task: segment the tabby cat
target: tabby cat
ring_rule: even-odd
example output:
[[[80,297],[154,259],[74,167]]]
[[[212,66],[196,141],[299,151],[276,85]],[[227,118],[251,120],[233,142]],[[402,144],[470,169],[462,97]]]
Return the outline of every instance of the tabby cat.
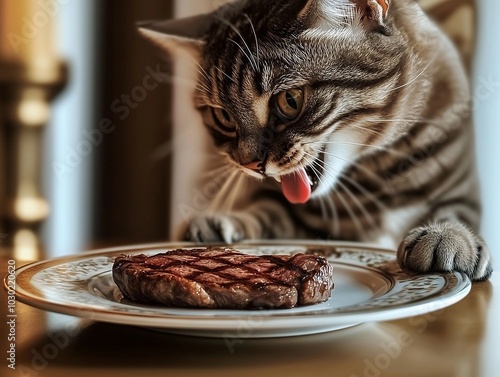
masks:
[[[202,242],[223,241],[229,243],[243,239],[290,238],[337,239],[367,242],[398,248],[397,257],[401,266],[418,272],[460,270],[476,281],[486,279],[493,273],[489,250],[478,234],[480,211],[468,82],[457,52],[447,38],[427,17],[414,0],[239,0],[222,6],[213,13],[188,19],[141,24],[141,31],[147,38],[166,51],[183,49],[192,53],[200,67],[195,102],[218,149],[232,168],[252,177],[255,190],[244,199],[246,205],[232,212],[201,215],[193,219],[187,228],[186,239]]]

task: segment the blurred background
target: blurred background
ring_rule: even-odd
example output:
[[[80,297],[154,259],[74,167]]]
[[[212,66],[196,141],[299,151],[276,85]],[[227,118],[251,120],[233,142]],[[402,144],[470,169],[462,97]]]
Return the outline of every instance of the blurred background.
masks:
[[[212,9],[224,1],[202,0],[0,0],[0,120],[0,228],[0,244],[13,235],[5,219],[14,217],[22,229],[14,236],[20,251],[28,260],[38,244],[35,235],[39,226],[46,257],[69,254],[90,248],[171,240],[176,238],[178,229],[185,217],[200,209],[207,198],[193,188],[200,174],[201,166],[210,148],[205,141],[206,135],[190,105],[191,84],[186,66],[163,60],[135,31],[135,21],[187,16]],[[500,200],[496,192],[500,182],[498,167],[500,160],[500,46],[496,40],[500,30],[495,11],[497,0],[477,0],[477,39],[475,59],[472,67],[478,158],[484,201],[484,218],[483,233],[494,255],[500,254]],[[13,194],[20,195],[14,204],[8,201]],[[166,72],[176,71],[175,78]]]

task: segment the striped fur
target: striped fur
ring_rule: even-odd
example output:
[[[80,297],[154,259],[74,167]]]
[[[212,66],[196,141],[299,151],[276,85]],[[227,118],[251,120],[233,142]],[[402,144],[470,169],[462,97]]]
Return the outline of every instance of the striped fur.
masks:
[[[201,31],[200,74],[195,103],[225,160],[231,167],[257,179],[248,181],[236,210],[199,216],[188,226],[187,238],[198,241],[237,241],[243,238],[321,238],[372,242],[398,248],[398,260],[403,267],[422,272],[436,270],[462,270],[475,280],[487,279],[491,273],[490,253],[479,236],[480,206],[476,176],[468,83],[456,50],[413,0],[393,0],[386,14],[386,0],[294,0],[268,1],[246,0],[230,3],[209,16],[213,21],[209,28]],[[298,166],[306,166],[319,184],[310,201],[303,205],[290,205],[273,179],[295,171]],[[307,100],[302,115],[286,125],[273,114],[274,98],[279,92],[302,87]],[[224,109],[234,119],[235,129],[227,128],[214,116],[213,107]],[[265,169],[259,173],[243,166],[258,160],[264,162]]]

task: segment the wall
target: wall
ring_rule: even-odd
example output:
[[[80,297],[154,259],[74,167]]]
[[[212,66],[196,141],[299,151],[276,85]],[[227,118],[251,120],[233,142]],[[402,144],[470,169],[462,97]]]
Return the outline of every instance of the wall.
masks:
[[[499,193],[500,183],[500,44],[498,38],[500,34],[500,25],[497,12],[491,11],[498,8],[498,0],[480,0],[478,4],[479,8],[479,32],[477,57],[473,87],[473,97],[475,105],[476,133],[479,171],[482,184],[482,192],[484,203],[483,234],[494,256],[495,264],[498,270],[500,266],[500,197]]]
[[[96,50],[98,8],[96,0],[88,1],[71,1],[61,2],[59,16],[60,53],[70,66],[70,76],[68,85],[55,102],[52,119],[46,134],[46,150],[44,174],[47,196],[51,205],[51,215],[45,226],[45,234],[48,256],[55,256],[73,253],[82,250],[91,241],[90,224],[92,213],[92,169],[93,153],[88,148],[83,131],[89,131],[94,124],[95,107],[94,99],[96,91],[95,81],[91,79],[97,76],[94,61]]]

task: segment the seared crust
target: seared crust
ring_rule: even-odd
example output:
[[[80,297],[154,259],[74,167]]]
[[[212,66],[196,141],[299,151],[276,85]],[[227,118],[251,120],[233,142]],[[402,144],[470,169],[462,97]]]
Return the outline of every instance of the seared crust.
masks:
[[[309,305],[327,301],[333,288],[333,268],[325,258],[309,254],[255,256],[244,254],[229,248],[210,248],[206,249],[175,250],[151,256],[141,255],[130,256],[124,255],[117,257],[113,266],[113,279],[125,297],[138,302],[181,307],[239,309],[290,308],[301,305]]]

